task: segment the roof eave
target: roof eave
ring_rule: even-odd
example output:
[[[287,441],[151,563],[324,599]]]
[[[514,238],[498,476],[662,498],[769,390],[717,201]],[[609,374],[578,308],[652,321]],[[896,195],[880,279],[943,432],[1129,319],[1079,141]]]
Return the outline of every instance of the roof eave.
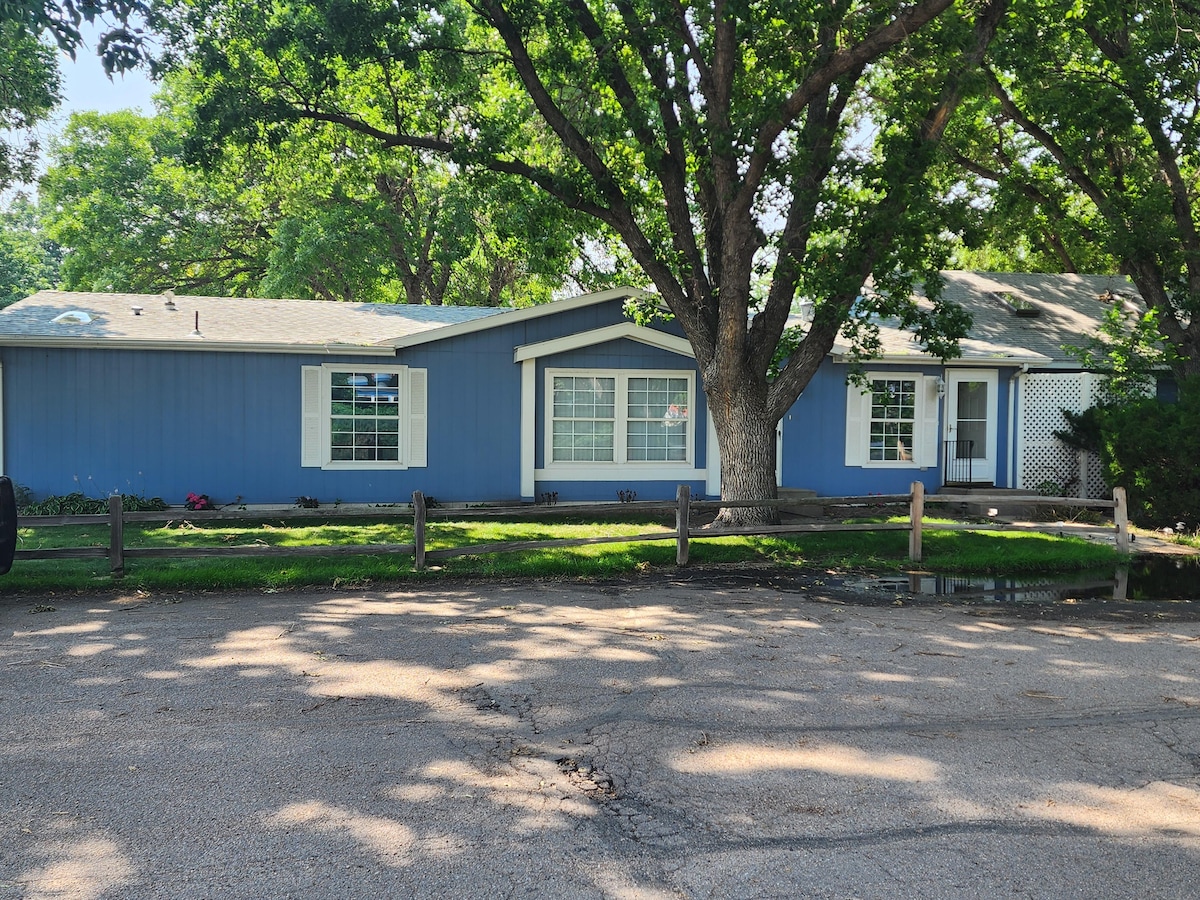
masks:
[[[120,339],[89,337],[22,335],[0,335],[0,346],[17,347],[35,347],[69,349],[112,349],[227,352],[322,355],[348,355],[392,358],[395,354],[394,348],[369,345],[333,343],[310,344],[298,343],[209,341],[202,336],[175,341]]]
[[[983,358],[984,357],[957,358],[943,360],[928,354],[915,353],[911,354],[892,354],[859,360],[863,364],[939,365],[966,368],[989,368],[1027,365],[1043,367],[1069,367],[1080,368],[1076,361],[1058,360],[1036,354],[1028,355],[1011,355]],[[835,352],[829,354],[835,363],[847,364],[854,362],[849,352]]]

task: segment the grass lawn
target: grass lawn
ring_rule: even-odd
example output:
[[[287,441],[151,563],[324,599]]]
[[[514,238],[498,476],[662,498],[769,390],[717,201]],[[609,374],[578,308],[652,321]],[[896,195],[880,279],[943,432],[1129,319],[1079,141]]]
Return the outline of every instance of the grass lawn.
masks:
[[[412,555],[127,559],[125,575],[113,578],[107,560],[17,560],[9,574],[0,579],[0,594],[50,593],[112,588],[179,591],[238,589],[274,590],[307,586],[357,586],[438,581],[456,577],[604,578],[675,567],[675,541],[669,536],[662,541],[604,544],[566,548],[542,548],[431,561],[428,571],[414,572]],[[747,564],[857,571],[895,571],[907,568],[908,532],[882,531],[759,536],[692,537],[690,557],[694,565]],[[923,569],[934,572],[1007,575],[1111,567],[1120,559],[1112,548],[1076,538],[1035,533],[938,531],[934,521],[926,520]],[[240,522],[178,520],[167,525],[125,525],[125,547],[296,546],[412,543],[412,522],[402,512],[394,521],[334,519]],[[647,517],[610,521],[583,520],[556,513],[543,519],[432,519],[427,526],[427,550],[477,544],[670,532],[674,526],[662,519]],[[21,528],[19,549],[107,546],[108,528],[96,526]]]

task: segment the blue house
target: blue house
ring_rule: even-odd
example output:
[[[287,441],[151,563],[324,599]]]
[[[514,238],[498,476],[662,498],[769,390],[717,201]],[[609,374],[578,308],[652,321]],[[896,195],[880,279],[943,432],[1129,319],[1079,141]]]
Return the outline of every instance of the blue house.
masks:
[[[205,493],[222,503],[282,503],[305,495],[327,502],[402,502],[418,489],[442,502],[527,501],[554,492],[560,501],[615,499],[617,491],[636,490],[639,499],[673,498],[677,484],[688,483],[696,496],[720,496],[719,452],[691,348],[672,322],[638,327],[624,315],[624,302],[638,292],[624,288],[516,310],[44,291],[0,311],[0,462],[5,473],[36,495],[136,493],[180,503],[189,492]],[[922,354],[907,333],[880,322],[884,353],[867,367],[868,391],[847,383],[849,347],[839,346],[779,426],[779,484],[829,495],[899,492],[919,478],[931,492],[954,482],[1030,488],[1049,481],[1088,490],[1089,469],[1052,437],[1063,410],[1091,404],[1097,383],[1061,349],[1094,334],[1107,304],[1133,301],[1125,280],[1100,277],[949,273],[945,293],[971,310],[976,323],[959,359],[946,364]]]

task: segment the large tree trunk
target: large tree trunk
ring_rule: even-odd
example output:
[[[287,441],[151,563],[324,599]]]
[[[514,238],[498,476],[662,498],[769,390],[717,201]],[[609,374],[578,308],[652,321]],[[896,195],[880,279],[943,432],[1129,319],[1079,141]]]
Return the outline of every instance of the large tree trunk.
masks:
[[[776,419],[768,413],[765,400],[750,389],[737,390],[735,386],[728,391],[709,390],[709,407],[712,414],[721,455],[721,500],[752,500],[773,499],[777,497],[776,470]],[[779,519],[777,507],[753,507],[749,508],[722,508],[713,524],[717,528],[729,528],[778,523]]]

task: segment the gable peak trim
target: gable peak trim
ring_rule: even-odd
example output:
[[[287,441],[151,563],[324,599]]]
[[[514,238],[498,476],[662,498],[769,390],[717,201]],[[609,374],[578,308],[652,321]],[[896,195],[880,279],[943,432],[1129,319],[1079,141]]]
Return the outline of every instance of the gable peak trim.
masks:
[[[515,347],[514,363],[592,346],[614,340],[628,339],[694,359],[694,352],[689,342],[683,338],[630,322],[624,322],[595,329],[571,334],[549,340]]]

